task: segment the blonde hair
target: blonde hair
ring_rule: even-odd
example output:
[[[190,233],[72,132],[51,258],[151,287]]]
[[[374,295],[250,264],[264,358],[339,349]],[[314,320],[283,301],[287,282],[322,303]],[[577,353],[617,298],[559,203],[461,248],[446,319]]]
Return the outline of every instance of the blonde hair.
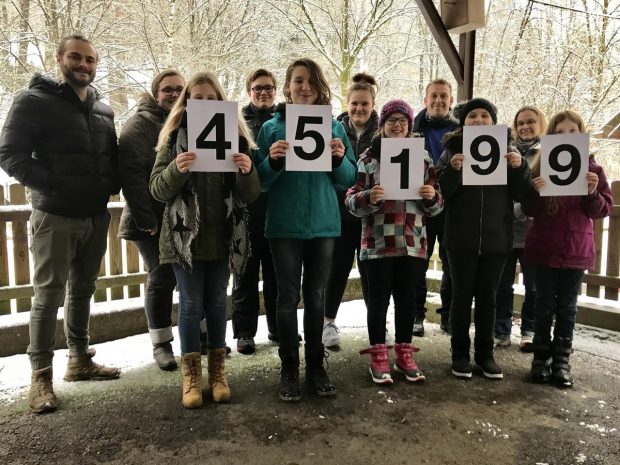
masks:
[[[539,120],[541,131],[541,135],[546,133],[547,129],[547,121],[545,113],[539,108],[535,106],[531,105],[527,105],[520,108],[515,114],[512,127],[514,133],[516,138],[517,130],[517,118],[521,113],[526,111],[530,111],[536,114]]]
[[[181,93],[173,106],[167,119],[159,134],[156,150],[159,150],[167,145],[170,136],[179,126],[187,106],[187,101],[190,97],[191,93],[191,89],[195,86],[207,83],[212,86],[215,91],[218,100],[223,101],[227,100],[225,92],[214,73],[206,71],[194,74],[185,85]],[[254,141],[251,133],[243,117],[239,110],[238,117],[238,127],[239,135],[246,139],[250,149],[255,149],[256,145]]]
[[[549,121],[546,132],[547,135],[552,135],[556,134],[557,126],[564,121],[567,120],[571,121],[577,125],[580,133],[587,133],[585,124],[580,114],[573,110],[565,110],[554,115]],[[558,213],[559,207],[557,197],[545,197],[545,211],[550,217]],[[541,154],[539,150],[531,164],[532,177],[536,177],[540,176]]]

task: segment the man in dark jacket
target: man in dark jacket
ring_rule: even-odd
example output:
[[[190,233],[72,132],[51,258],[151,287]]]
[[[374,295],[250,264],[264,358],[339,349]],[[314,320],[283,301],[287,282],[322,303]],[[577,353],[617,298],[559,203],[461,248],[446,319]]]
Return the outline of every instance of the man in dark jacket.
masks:
[[[432,81],[427,85],[424,100],[425,108],[414,118],[413,131],[425,138],[425,147],[436,165],[443,150],[442,138],[445,134],[454,130],[458,127],[458,121],[450,117],[450,108],[454,102],[451,85],[447,80],[439,78]],[[436,216],[427,218],[427,234],[429,257],[429,262],[438,238],[440,243],[439,252],[443,271],[440,291],[441,305],[437,310],[441,317],[441,328],[445,331],[449,332],[449,316],[451,296],[451,284],[449,266],[446,251],[441,242],[444,228],[444,212]],[[424,322],[426,310],[425,305],[427,292],[426,278],[424,275],[416,288],[416,313],[413,334],[417,336],[424,336]]]
[[[119,236],[127,240],[133,241],[139,251],[148,274],[145,289],[145,307],[150,337],[153,344],[153,356],[159,368],[163,370],[173,370],[177,368],[171,344],[173,338],[171,317],[173,294],[176,284],[176,279],[171,265],[159,263],[159,238],[164,208],[164,204],[154,199],[149,192],[149,182],[156,155],[155,149],[160,131],[169,113],[182,91],[185,83],[180,73],[174,70],[166,70],[159,73],[152,81],[151,92],[143,95],[136,112],[123,127],[119,140],[119,162],[123,193],[126,203],[121,216]]]
[[[32,412],[39,413],[54,410],[58,404],[53,389],[52,363],[58,307],[64,302],[64,325],[70,360],[64,377],[66,381],[117,379],[121,370],[93,363],[94,349],[89,349],[88,327],[91,298],[95,290],[95,283],[106,248],[108,227],[110,218],[107,208],[109,196],[119,191],[117,168],[117,143],[111,108],[100,101],[99,93],[90,85],[95,76],[98,54],[86,37],[74,35],[61,40],[56,59],[63,77],[60,82],[37,74],[33,78],[28,89],[16,98],[9,112],[0,137],[0,165],[7,173],[32,190],[31,245],[34,262],[34,298],[30,315],[30,344],[28,348],[32,371],[32,381],[28,400]]]
[[[246,266],[244,274],[234,282],[232,294],[232,316],[233,334],[237,341],[237,352],[247,355],[254,353],[258,316],[260,307],[258,283],[261,269],[263,284],[263,298],[268,330],[268,338],[276,343],[278,337],[276,315],[277,286],[274,267],[268,242],[264,235],[268,193],[261,193],[258,199],[248,206],[250,217],[250,235],[252,254]],[[251,102],[241,110],[255,140],[264,122],[271,119],[275,106],[276,80],[274,74],[264,69],[258,69],[250,73],[246,81],[246,90]]]

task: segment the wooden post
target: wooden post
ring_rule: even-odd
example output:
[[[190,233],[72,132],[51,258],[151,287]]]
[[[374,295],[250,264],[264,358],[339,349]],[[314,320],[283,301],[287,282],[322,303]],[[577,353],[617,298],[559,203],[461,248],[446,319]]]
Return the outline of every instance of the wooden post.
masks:
[[[609,219],[609,223],[607,247],[607,252],[606,275],[615,277],[620,276],[620,215],[614,210]],[[614,206],[620,204],[620,181],[614,181],[611,185]],[[618,287],[605,287],[605,299],[618,300]]]
[[[594,220],[594,231],[595,253],[595,263],[594,270],[589,270],[595,274],[600,274],[602,267],[602,250],[604,226],[602,219]],[[587,284],[586,291],[586,296],[598,298],[600,297],[600,286],[595,284]]]
[[[127,273],[135,273],[139,272],[139,254],[137,249],[135,245],[130,241],[124,241],[126,246],[127,268]],[[129,285],[128,288],[128,297],[140,297],[140,285]]]
[[[0,221],[0,287],[9,286],[9,278],[8,259],[7,246],[6,221]],[[5,301],[0,301],[0,315],[5,314],[10,314],[11,310],[10,299]],[[0,185],[0,205],[5,205],[4,196],[4,187]]]
[[[23,221],[12,221],[13,247],[14,266],[15,276],[15,284],[30,284],[30,260],[28,242],[28,223]],[[10,186],[10,201],[12,205],[26,205],[25,187],[20,184],[14,184]],[[30,311],[31,307],[31,298],[21,298],[16,300],[17,312]]]
[[[113,210],[108,235],[108,252],[110,259],[110,266],[109,275],[119,275],[123,273],[121,240],[118,235],[120,220],[120,212],[116,210]],[[111,288],[111,299],[116,300],[123,299],[124,295],[124,290],[122,286]],[[114,201],[119,201],[119,196],[114,196],[109,200]]]

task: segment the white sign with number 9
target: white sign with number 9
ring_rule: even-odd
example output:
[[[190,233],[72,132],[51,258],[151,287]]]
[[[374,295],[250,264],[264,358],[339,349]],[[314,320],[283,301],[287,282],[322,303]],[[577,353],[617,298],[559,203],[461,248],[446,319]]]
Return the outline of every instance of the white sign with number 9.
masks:
[[[508,128],[504,125],[486,126],[464,126],[463,131],[463,153],[464,157],[463,168],[463,185],[507,185],[507,163],[504,156],[507,152],[507,140]]]
[[[546,183],[540,192],[540,196],[559,196],[586,195],[588,191],[586,175],[588,171],[589,149],[589,134],[557,134],[541,137],[541,154],[540,175]]]

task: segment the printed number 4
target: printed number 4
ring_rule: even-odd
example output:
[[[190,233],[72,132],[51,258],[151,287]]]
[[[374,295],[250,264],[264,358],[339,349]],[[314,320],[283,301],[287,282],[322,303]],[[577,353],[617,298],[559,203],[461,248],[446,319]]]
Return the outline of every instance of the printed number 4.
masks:
[[[196,139],[196,147],[199,149],[214,149],[216,152],[216,160],[224,160],[225,158],[226,150],[231,150],[231,141],[226,141],[225,130],[225,117],[224,113],[216,113]],[[206,139],[215,127],[215,141],[208,141]]]
[[[325,147],[325,141],[319,132],[315,130],[305,130],[306,124],[322,124],[322,118],[314,116],[299,116],[295,137],[296,141],[300,141],[308,137],[314,139],[315,143],[315,149],[311,152],[305,152],[301,146],[295,146],[294,151],[299,158],[309,161],[318,159],[324,151]]]

